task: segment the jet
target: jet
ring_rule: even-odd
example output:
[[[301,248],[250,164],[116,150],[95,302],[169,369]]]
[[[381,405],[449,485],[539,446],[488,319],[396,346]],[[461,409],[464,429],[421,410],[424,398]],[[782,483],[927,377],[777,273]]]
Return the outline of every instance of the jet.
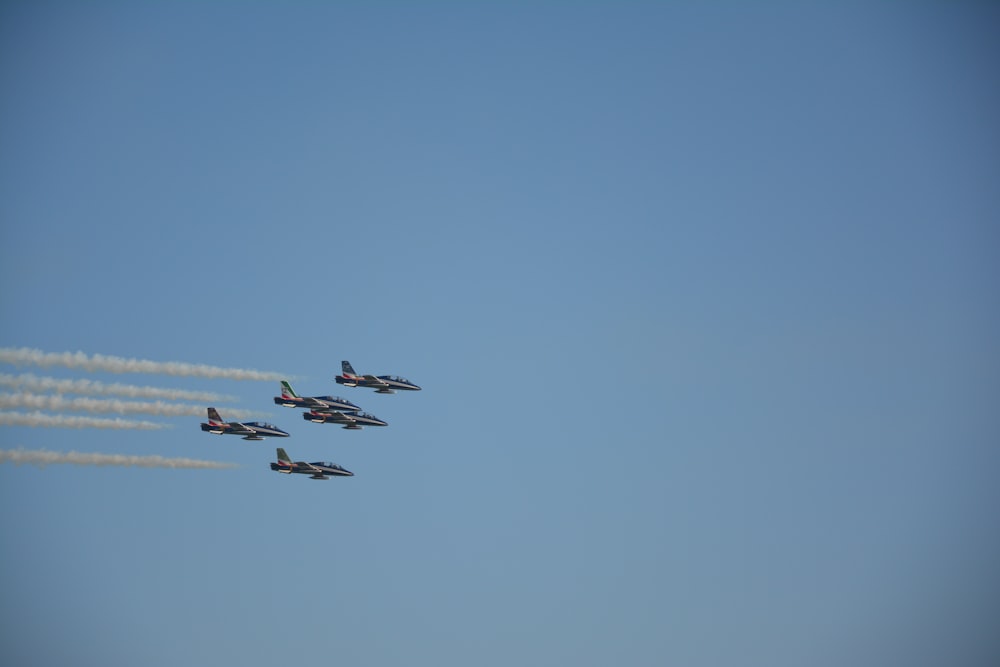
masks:
[[[339,384],[352,387],[366,387],[375,389],[376,393],[391,394],[398,390],[422,390],[419,386],[402,377],[387,375],[382,376],[366,375],[357,375],[349,361],[342,360],[342,374],[335,377],[335,381]]]
[[[281,397],[274,397],[274,403],[285,407],[294,408],[298,407],[307,408],[320,412],[334,411],[343,412],[351,412],[360,411],[360,407],[345,399],[332,396],[310,397],[301,397],[297,395],[287,381],[281,381]]]
[[[271,470],[286,474],[294,473],[311,475],[310,479],[325,480],[332,476],[353,476],[352,472],[336,464],[329,462],[317,462],[309,463],[301,461],[293,462],[283,448],[277,448],[277,462],[270,463]]]
[[[262,441],[265,437],[289,437],[288,433],[271,424],[259,422],[249,422],[245,423],[235,422],[226,422],[222,420],[217,410],[210,406],[207,410],[208,416],[208,423],[201,423],[201,430],[220,435],[225,434],[242,435],[244,440]]]
[[[370,414],[362,412],[326,412],[312,410],[303,414],[303,419],[317,423],[327,423],[342,424],[344,429],[354,430],[358,430],[365,426],[386,426],[388,423]]]

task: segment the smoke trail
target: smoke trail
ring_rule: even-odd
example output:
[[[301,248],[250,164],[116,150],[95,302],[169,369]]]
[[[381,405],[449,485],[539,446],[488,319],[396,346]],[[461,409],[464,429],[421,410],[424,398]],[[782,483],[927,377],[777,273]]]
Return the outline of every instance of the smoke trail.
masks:
[[[0,362],[18,365],[34,365],[44,367],[58,366],[81,369],[93,372],[161,374],[175,376],[238,380],[277,381],[288,377],[282,374],[247,369],[229,368],[181,362],[162,362],[97,354],[89,355],[82,352],[47,353],[40,350],[28,348],[0,348]]]
[[[0,463],[33,464],[42,467],[51,464],[67,464],[87,466],[118,466],[156,468],[213,469],[239,468],[238,464],[183,458],[166,458],[157,455],[143,456],[91,453],[84,453],[72,451],[66,453],[47,450],[27,450],[21,448],[14,450],[0,450]]]
[[[87,398],[67,398],[57,395],[43,395],[26,393],[16,394],[0,393],[0,409],[24,409],[57,412],[88,412],[100,414],[146,414],[171,417],[178,416],[206,416],[206,406],[200,405],[169,403],[162,401],[148,402]],[[238,420],[247,419],[253,416],[250,412],[233,408],[219,408],[228,416]]]
[[[115,395],[129,398],[150,399],[183,400],[209,404],[232,402],[237,401],[235,397],[206,392],[115,383],[105,383],[84,379],[60,379],[48,377],[39,377],[32,374],[11,375],[0,373],[0,386],[32,392],[45,392],[99,396]]]
[[[134,421],[130,420],[83,417],[62,415],[49,415],[38,412],[30,413],[8,412],[0,412],[0,425],[39,427],[84,428],[110,429],[121,430],[153,430],[166,428],[166,425],[145,421]]]

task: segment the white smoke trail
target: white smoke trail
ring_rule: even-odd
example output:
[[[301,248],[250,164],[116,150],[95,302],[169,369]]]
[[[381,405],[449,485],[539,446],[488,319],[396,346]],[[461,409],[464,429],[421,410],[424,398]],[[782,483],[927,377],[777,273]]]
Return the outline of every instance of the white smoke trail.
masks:
[[[277,381],[288,377],[282,374],[247,369],[229,368],[181,362],[162,362],[97,354],[90,355],[80,352],[47,353],[40,350],[28,348],[0,348],[0,362],[18,365],[34,365],[44,367],[57,366],[82,369],[93,372],[98,371],[114,373],[142,373],[189,377],[198,377],[220,379],[264,381]]]
[[[183,400],[209,404],[232,402],[238,399],[234,397],[208,392],[114,383],[105,383],[84,379],[60,379],[48,377],[41,377],[30,374],[13,375],[0,373],[0,386],[32,392],[49,392],[61,394],[73,394],[97,396],[117,395],[129,398],[148,399]]]
[[[84,417],[61,415],[50,415],[39,412],[28,413],[10,412],[0,412],[0,425],[39,427],[81,428],[89,428],[123,430],[153,430],[166,428],[166,425],[145,421]]]
[[[15,394],[0,393],[0,409],[24,409],[55,412],[87,412],[101,414],[146,414],[171,417],[178,416],[206,416],[206,407],[202,405],[168,403],[163,401],[147,402],[112,399],[80,398],[68,398],[58,395],[45,395],[25,393]],[[249,419],[254,413],[233,408],[220,408],[221,411],[236,420]]]
[[[33,464],[42,467],[51,464],[67,464],[87,466],[118,466],[156,468],[211,469],[225,469],[239,467],[238,464],[183,458],[166,458],[158,455],[140,456],[75,452],[59,452],[47,450],[27,450],[21,448],[14,450],[0,450],[0,463]]]

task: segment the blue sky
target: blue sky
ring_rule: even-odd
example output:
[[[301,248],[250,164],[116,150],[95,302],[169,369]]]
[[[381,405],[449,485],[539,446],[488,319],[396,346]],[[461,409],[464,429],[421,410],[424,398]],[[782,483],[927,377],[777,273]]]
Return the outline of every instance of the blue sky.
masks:
[[[271,402],[277,383],[2,364],[0,373],[215,392],[292,432],[285,444],[295,459],[338,461],[357,476],[323,483],[272,474],[273,445],[201,433],[197,417],[132,416],[167,427],[153,431],[0,426],[0,449],[179,457],[239,464],[225,471],[0,464],[1,660],[4,664],[195,665],[351,664],[356,665],[883,665],[996,664],[1000,545],[996,530],[1000,312],[997,301],[1000,137],[996,38],[1000,11],[986,3],[769,4],[705,3],[10,3],[0,13],[0,347],[255,369],[293,377],[300,394],[343,394],[391,424],[354,433],[310,423]],[[383,397],[332,383],[343,358],[363,372],[403,374],[424,387],[419,393]]]

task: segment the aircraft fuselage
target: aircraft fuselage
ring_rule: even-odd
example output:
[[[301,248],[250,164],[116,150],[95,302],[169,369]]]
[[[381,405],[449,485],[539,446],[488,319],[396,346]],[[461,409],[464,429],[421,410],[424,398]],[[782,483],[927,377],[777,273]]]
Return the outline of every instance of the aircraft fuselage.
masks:
[[[316,423],[329,423],[340,424],[345,428],[351,430],[357,430],[364,426],[385,426],[389,423],[370,414],[362,412],[326,412],[310,411],[302,414],[304,419]]]

